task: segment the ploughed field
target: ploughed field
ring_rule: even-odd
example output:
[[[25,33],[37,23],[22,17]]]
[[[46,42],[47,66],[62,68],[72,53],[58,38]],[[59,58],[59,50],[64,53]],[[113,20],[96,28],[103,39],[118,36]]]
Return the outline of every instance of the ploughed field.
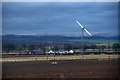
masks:
[[[57,60],[58,64],[50,64],[52,63],[51,59],[50,61],[32,61],[16,62],[3,62],[2,67],[2,74],[3,78],[120,78],[119,67],[120,67],[119,65],[120,59],[101,59],[103,60],[95,59],[80,59],[78,60]]]

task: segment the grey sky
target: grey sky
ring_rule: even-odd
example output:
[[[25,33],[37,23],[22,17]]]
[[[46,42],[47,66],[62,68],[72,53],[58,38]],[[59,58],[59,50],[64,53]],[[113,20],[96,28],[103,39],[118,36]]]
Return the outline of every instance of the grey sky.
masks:
[[[117,35],[118,25],[118,6],[116,2],[74,2],[57,2],[59,3],[53,2],[45,2],[47,3],[41,2],[21,2],[14,3],[16,2],[4,2],[2,5],[3,15],[2,19],[3,21],[2,26],[3,24],[3,34],[30,34],[49,35],[56,35],[75,36],[80,36],[81,32],[81,28],[79,26],[76,22],[77,19],[91,34],[102,34]]]

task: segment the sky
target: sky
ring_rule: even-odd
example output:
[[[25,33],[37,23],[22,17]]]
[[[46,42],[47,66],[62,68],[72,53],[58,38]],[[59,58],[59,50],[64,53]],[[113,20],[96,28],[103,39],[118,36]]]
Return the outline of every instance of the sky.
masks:
[[[2,35],[7,34],[26,35],[58,35],[69,36],[73,36],[78,37],[76,36],[81,36],[81,29],[80,27],[76,22],[77,19],[83,26],[85,28],[93,35],[111,36],[119,34],[118,33],[118,7],[117,2],[3,2],[2,5]],[[88,36],[85,31],[83,35]]]

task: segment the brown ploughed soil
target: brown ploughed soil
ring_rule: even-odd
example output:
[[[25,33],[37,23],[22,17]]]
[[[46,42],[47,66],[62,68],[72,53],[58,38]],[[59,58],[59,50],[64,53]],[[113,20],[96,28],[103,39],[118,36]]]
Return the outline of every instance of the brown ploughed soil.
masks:
[[[119,65],[120,59],[103,60],[91,59],[82,59],[80,60],[76,60],[62,61],[58,61],[57,60],[58,64],[52,64],[51,65],[52,61],[36,61],[20,62],[3,62],[2,67],[2,69],[3,73],[2,71],[3,78],[120,78],[119,67]]]

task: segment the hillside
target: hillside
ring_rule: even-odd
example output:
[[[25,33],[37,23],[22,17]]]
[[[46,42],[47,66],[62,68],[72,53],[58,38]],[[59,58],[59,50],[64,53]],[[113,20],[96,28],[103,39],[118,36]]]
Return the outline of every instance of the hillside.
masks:
[[[60,36],[46,36],[32,35],[2,35],[2,43],[5,44],[30,44],[34,43],[35,44],[41,43],[54,44],[52,43],[57,44],[70,44],[68,43],[73,44],[77,44],[82,42],[81,37],[74,37]],[[118,40],[117,36],[109,37],[97,36],[93,36],[91,37],[84,37],[84,42],[86,43],[90,43],[94,44],[99,43],[107,43],[105,44],[112,43],[116,43]]]

